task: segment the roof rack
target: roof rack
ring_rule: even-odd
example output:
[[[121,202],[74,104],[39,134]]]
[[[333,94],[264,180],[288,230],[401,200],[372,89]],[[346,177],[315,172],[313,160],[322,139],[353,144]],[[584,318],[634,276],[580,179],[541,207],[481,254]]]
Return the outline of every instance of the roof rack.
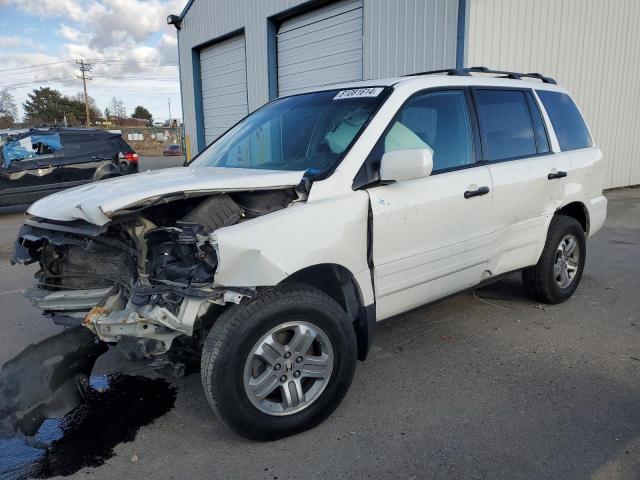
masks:
[[[544,76],[539,73],[521,73],[505,71],[493,70],[486,67],[477,66],[475,67],[461,68],[443,69],[409,74],[404,76],[416,76],[434,74],[445,74],[453,76],[471,76],[472,73],[478,73],[493,74],[498,78],[505,78],[521,80],[523,77],[536,79],[540,80],[544,83],[553,84],[558,84],[553,78]]]

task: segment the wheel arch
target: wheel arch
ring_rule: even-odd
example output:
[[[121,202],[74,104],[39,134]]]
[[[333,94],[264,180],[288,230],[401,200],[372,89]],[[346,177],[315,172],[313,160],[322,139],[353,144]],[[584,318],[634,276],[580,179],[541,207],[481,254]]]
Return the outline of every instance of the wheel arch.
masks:
[[[368,305],[364,304],[362,291],[357,280],[351,271],[342,265],[326,263],[306,267],[290,275],[280,283],[301,283],[316,288],[334,299],[346,312],[353,325],[356,335],[358,347],[358,360],[365,360],[372,344],[375,321],[375,303]]]
[[[574,201],[563,206],[555,211],[555,215],[562,215],[574,218],[581,224],[586,235],[588,236],[590,226],[589,215],[587,207],[582,202],[578,201]]]

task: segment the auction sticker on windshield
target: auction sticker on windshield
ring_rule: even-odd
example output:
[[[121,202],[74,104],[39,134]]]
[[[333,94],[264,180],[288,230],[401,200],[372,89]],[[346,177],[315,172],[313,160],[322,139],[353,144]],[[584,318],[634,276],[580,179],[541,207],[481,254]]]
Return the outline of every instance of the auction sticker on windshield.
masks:
[[[370,97],[377,97],[384,89],[380,87],[371,87],[369,88],[362,88],[356,89],[342,90],[335,95],[334,100],[353,98]]]

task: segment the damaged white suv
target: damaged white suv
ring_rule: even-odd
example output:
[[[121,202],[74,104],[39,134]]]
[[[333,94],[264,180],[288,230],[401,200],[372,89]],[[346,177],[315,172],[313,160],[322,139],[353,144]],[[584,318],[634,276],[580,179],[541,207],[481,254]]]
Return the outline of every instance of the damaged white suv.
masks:
[[[17,263],[39,262],[38,285],[27,296],[58,324],[88,327],[100,340],[123,349],[129,357],[180,373],[195,359],[200,363],[203,388],[212,408],[226,424],[241,435],[256,439],[275,439],[317,425],[337,407],[351,384],[357,359],[364,359],[371,345],[373,323],[520,269],[527,289],[536,301],[559,303],[570,297],[580,282],[586,259],[586,240],[604,224],[607,202],[602,193],[602,156],[571,97],[550,78],[477,68],[432,72],[389,80],[361,82],[273,100],[234,126],[185,167],[143,173],[84,186],[52,195],[32,205],[18,238],[13,259]]]

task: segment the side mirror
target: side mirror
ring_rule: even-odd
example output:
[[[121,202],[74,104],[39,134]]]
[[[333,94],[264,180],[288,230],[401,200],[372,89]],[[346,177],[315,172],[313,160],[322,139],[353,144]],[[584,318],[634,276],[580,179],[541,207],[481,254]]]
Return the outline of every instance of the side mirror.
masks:
[[[407,149],[391,151],[384,154],[381,161],[380,176],[382,181],[398,181],[411,180],[426,177],[431,174],[433,167],[433,154],[431,149]]]

